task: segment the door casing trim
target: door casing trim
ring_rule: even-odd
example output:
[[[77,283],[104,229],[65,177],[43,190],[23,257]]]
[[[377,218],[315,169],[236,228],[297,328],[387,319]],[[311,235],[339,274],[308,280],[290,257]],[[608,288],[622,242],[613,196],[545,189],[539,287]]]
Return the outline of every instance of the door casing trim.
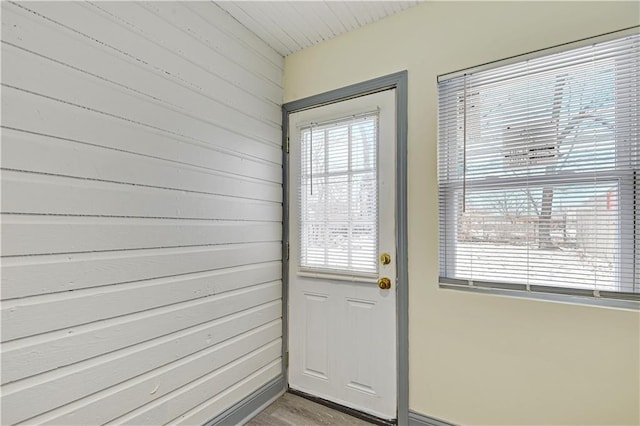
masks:
[[[282,360],[286,386],[288,387],[288,300],[289,278],[288,269],[289,217],[288,176],[289,164],[287,151],[289,140],[289,114],[390,89],[396,89],[396,207],[397,285],[396,304],[397,326],[397,417],[398,425],[407,425],[409,421],[408,330],[408,259],[407,206],[407,134],[408,112],[408,71],[402,71],[287,103],[282,106],[283,192],[283,240],[282,254],[283,264],[282,268],[283,286],[282,294],[283,304],[283,328],[282,333],[283,345]]]

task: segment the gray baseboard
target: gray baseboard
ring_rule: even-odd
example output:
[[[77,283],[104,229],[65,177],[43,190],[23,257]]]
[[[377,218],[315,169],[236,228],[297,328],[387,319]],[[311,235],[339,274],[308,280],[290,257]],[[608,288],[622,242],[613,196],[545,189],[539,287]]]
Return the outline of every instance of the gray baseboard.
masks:
[[[457,426],[452,423],[447,422],[442,420],[427,416],[413,411],[409,411],[408,419],[409,419],[408,425],[411,426]]]
[[[233,426],[241,424],[247,421],[254,416],[260,411],[269,403],[285,392],[285,380],[283,375],[280,375],[236,404],[214,418],[204,424],[204,426],[211,426],[216,425],[227,426]]]

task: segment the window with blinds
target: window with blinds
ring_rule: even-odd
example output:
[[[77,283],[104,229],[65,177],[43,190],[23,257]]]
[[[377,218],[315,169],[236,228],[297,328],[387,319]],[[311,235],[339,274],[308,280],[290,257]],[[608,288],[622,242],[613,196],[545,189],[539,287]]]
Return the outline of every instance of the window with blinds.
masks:
[[[377,271],[378,216],[377,175],[377,155],[378,121],[377,112],[327,123],[311,125],[301,130],[301,181],[299,198],[300,206],[299,220],[300,232],[300,270],[305,271],[323,271],[331,273],[345,273],[351,275],[375,275]]]
[[[640,256],[638,212],[638,188],[640,97],[640,35],[636,35],[488,69],[440,79],[438,83],[438,162],[440,253],[440,282],[444,285],[486,287],[640,300]]]

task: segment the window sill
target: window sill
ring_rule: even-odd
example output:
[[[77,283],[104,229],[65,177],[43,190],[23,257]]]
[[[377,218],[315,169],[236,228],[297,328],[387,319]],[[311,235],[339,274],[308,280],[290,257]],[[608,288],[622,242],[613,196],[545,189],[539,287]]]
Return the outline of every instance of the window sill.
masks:
[[[454,281],[441,277],[439,283],[440,289],[456,290],[482,294],[493,295],[559,303],[573,304],[621,309],[633,311],[640,311],[640,294],[631,296],[639,298],[637,300],[623,299],[619,296],[615,296],[605,297],[598,297],[594,296],[592,291],[545,287],[549,291],[540,291],[542,290],[531,291],[520,289],[508,288],[506,284],[502,287],[493,287],[473,285],[466,284],[459,280]],[[609,292],[608,295],[613,294]]]

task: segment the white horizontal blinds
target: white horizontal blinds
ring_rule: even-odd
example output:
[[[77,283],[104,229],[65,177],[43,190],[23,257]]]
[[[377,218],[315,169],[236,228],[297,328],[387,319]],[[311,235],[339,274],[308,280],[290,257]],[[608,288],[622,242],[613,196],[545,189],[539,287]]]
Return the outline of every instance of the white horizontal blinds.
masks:
[[[322,125],[312,125],[301,130],[301,148],[300,223],[301,270],[322,270],[330,272],[340,272],[358,275],[372,275],[377,273],[377,239],[378,228],[377,187],[377,155],[378,117],[377,112],[357,117],[352,117]]]
[[[605,292],[640,293],[637,275],[640,251],[638,247],[636,173],[639,164],[640,36],[635,35],[616,40],[453,78],[439,83],[439,134],[440,268],[442,277],[473,284],[546,290],[542,286]]]

